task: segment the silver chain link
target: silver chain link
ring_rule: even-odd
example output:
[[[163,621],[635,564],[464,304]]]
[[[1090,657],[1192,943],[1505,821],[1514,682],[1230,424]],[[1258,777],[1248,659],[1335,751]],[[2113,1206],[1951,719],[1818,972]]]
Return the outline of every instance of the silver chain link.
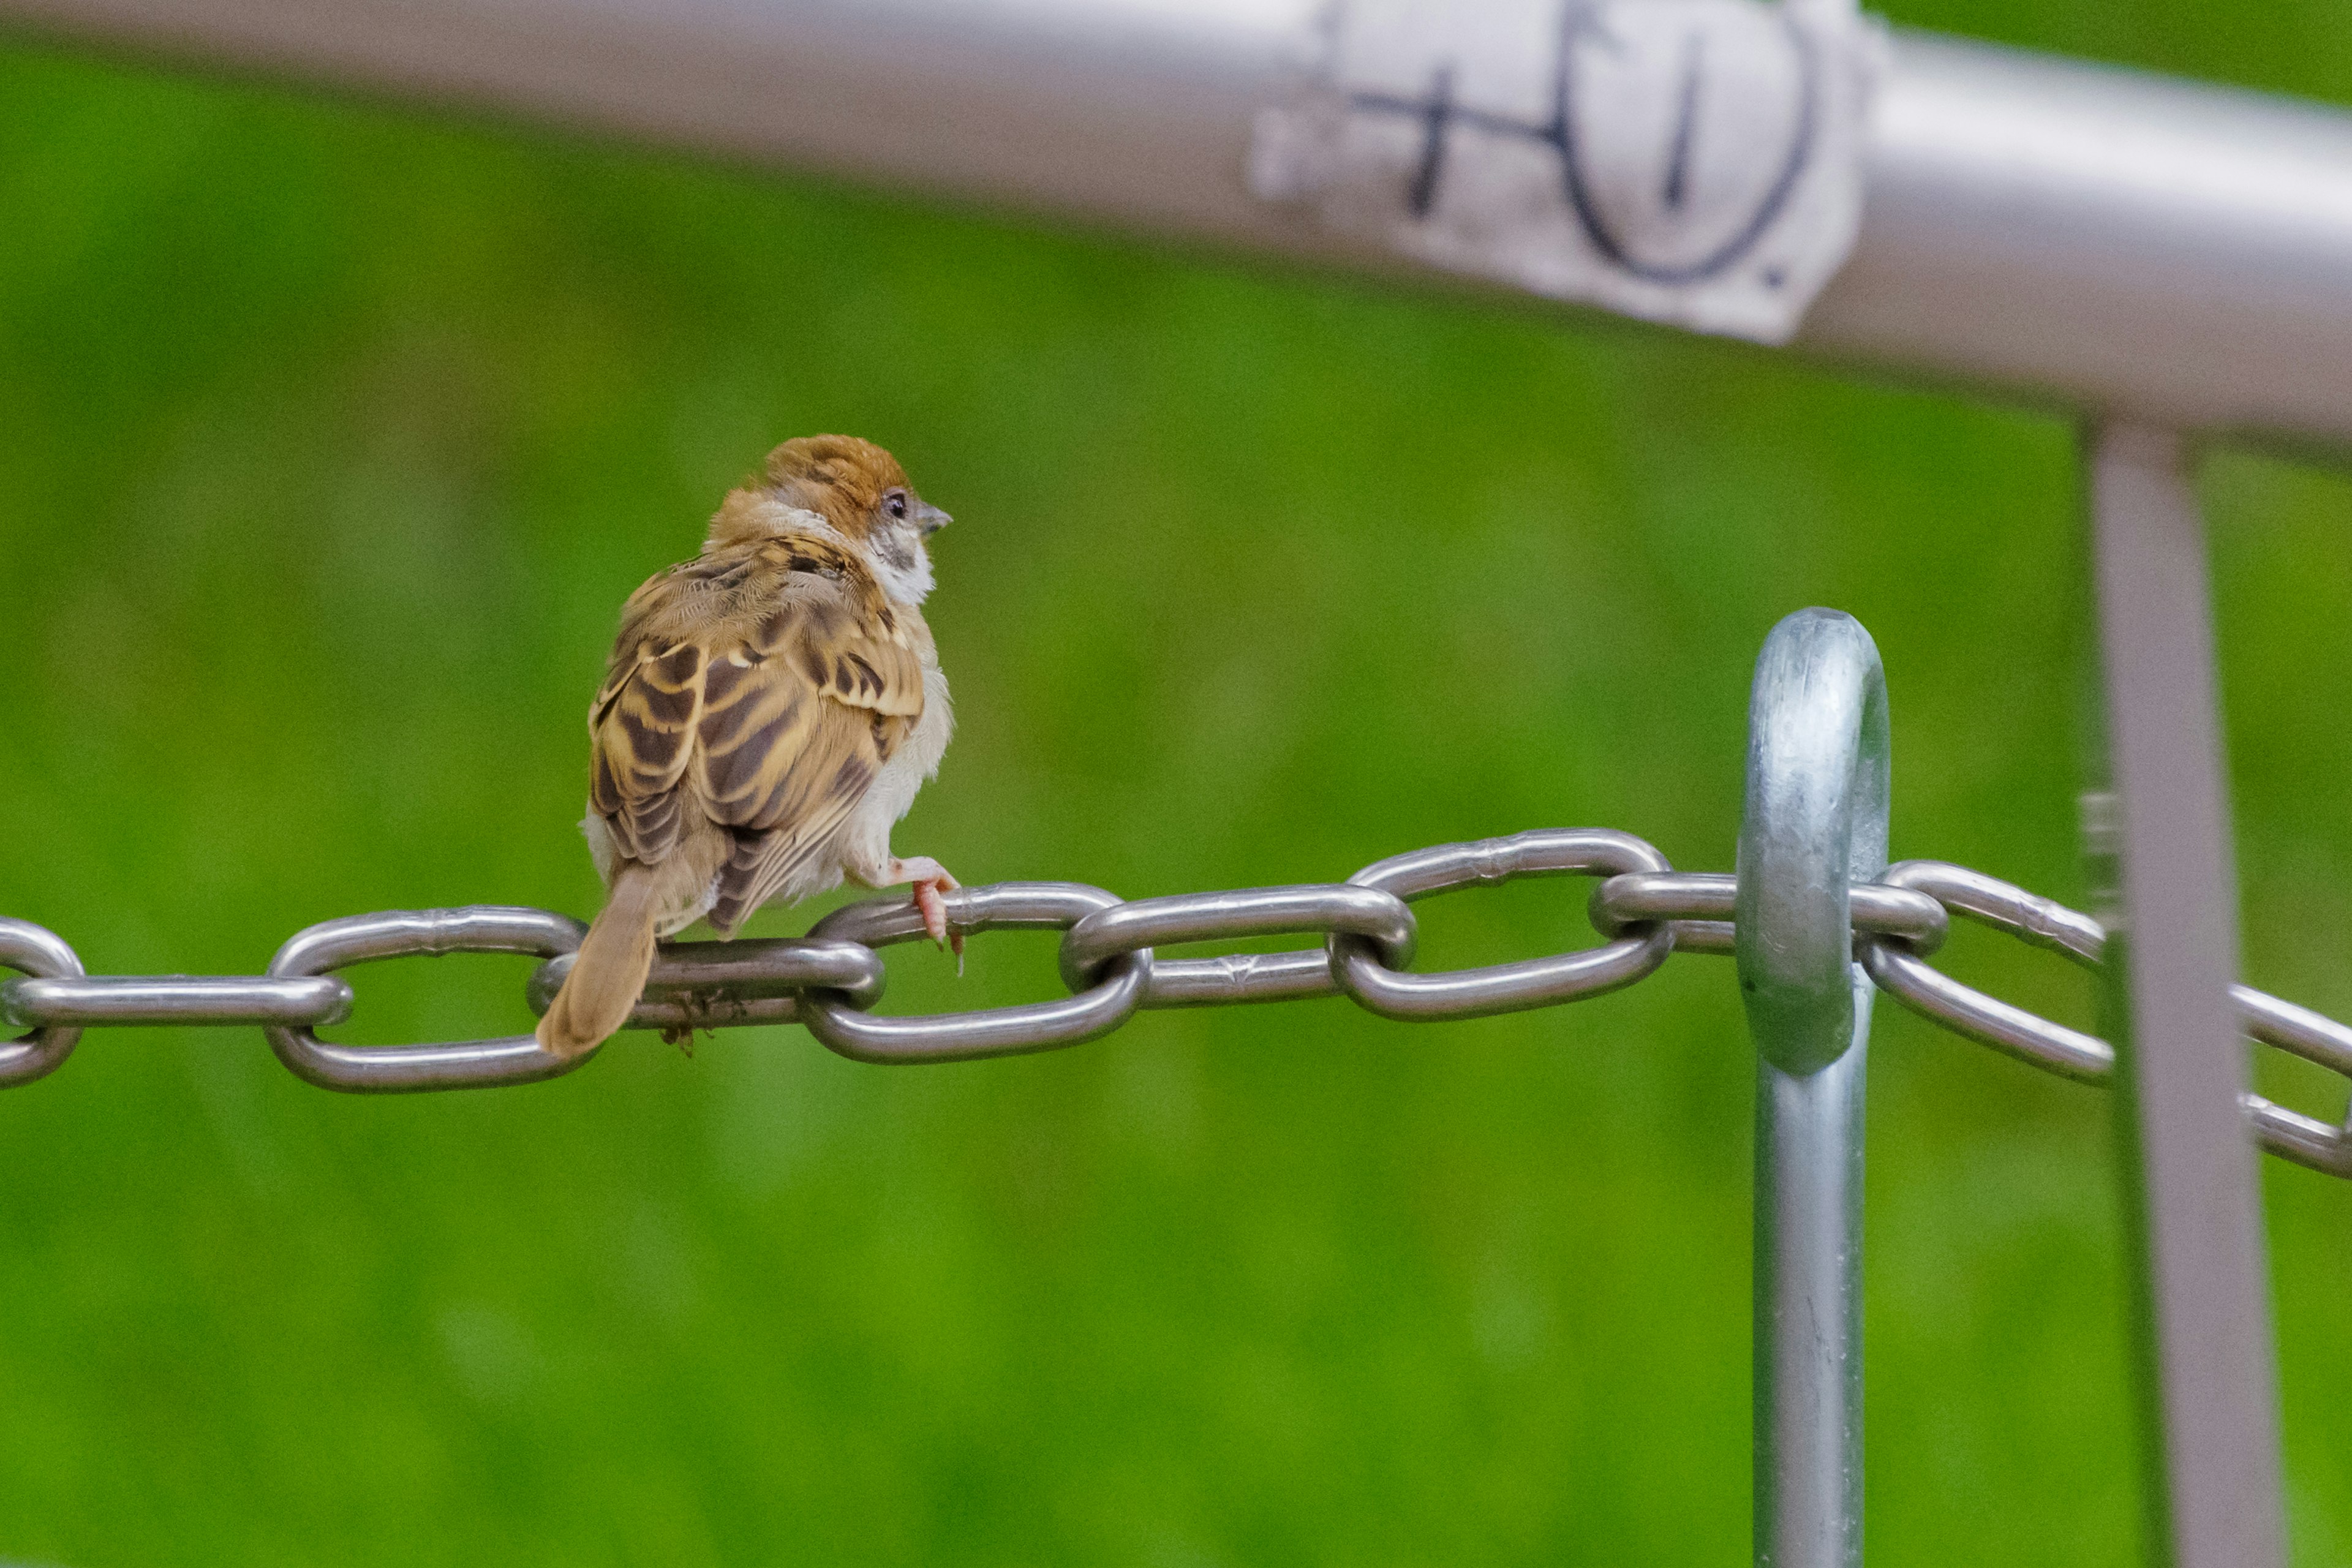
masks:
[[[1738,881],[1732,875],[1676,873],[1654,846],[1613,829],[1561,829],[1433,847],[1384,859],[1339,882],[1128,900],[1084,884],[1011,881],[948,894],[949,925],[966,935],[1002,930],[1058,931],[1065,999],[921,1017],[877,1014],[887,984],[877,949],[924,935],[910,901],[887,898],[845,906],[820,920],[806,938],[664,943],[628,1026],[670,1033],[797,1021],[835,1053],[873,1064],[952,1061],[1061,1048],[1104,1037],[1142,1010],[1252,1004],[1342,995],[1388,1019],[1435,1023],[1561,1005],[1636,984],[1677,952],[1731,953]],[[310,927],[287,942],[262,976],[90,976],[65,941],[33,923],[0,917],[0,967],[22,976],[0,984],[0,1023],[31,1032],[0,1046],[0,1088],[32,1081],[61,1066],[85,1027],[132,1025],[258,1026],[289,1069],[319,1087],[363,1093],[536,1082],[578,1065],[541,1052],[530,1035],[424,1046],[359,1047],[322,1041],[315,1031],[349,1019],[353,993],[335,971],[362,962],[460,952],[540,957],[525,992],[533,1012],[545,1012],[586,930],[572,918],[530,908],[478,907],[354,916]],[[1957,914],[2096,970],[2107,939],[2099,921],[1976,870],[1920,859],[1892,866],[1880,882],[1851,889],[1854,959],[1881,991],[1946,1029],[2066,1078],[2097,1084],[2112,1078],[2116,1054],[2105,1041],[1988,996],[1929,965]],[[1598,877],[1588,908],[1600,946],[1514,963],[1437,973],[1411,970],[1419,931],[1412,903],[1444,891],[1543,876]],[[2352,1079],[2352,1027],[2241,985],[2232,994],[2245,1036]],[[2270,1152],[2315,1170],[2352,1178],[2352,1121],[2330,1124],[2249,1092],[2242,1098],[2252,1134]],[[1160,959],[1159,948],[1282,935],[1320,937],[1321,946],[1276,953]]]

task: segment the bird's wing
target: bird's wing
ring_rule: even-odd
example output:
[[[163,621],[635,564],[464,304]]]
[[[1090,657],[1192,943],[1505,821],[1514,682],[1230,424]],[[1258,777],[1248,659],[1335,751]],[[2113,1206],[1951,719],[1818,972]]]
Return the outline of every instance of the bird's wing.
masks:
[[[701,707],[705,650],[691,638],[632,637],[625,636],[592,710],[591,809],[604,819],[622,856],[650,864],[667,858],[680,837],[684,802],[679,786],[688,771]]]
[[[697,562],[646,584],[660,604],[625,616],[624,647],[639,623],[634,659],[619,650],[592,721],[596,747],[591,806],[608,819],[623,854],[657,860],[673,849],[688,810],[731,830],[736,847],[721,872],[713,924],[729,932],[823,851],[923,710],[923,668],[901,622],[859,560],[824,540],[765,544],[749,563]]]

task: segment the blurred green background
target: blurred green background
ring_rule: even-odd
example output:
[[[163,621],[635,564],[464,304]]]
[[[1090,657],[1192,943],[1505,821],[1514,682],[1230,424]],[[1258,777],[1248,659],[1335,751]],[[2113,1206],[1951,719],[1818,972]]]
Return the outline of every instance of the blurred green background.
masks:
[[[898,841],[976,880],[1060,877],[1139,894],[1341,876],[1403,847],[1541,826],[1623,826],[1693,869],[1731,865],[1750,661],[1777,617],[1815,602],[1859,615],[1884,649],[1896,730],[1895,843],[2074,900],[2082,585],[2071,431],[2053,418],[1834,377],[1743,350],[1580,318],[1426,298],[495,125],[185,76],[20,37],[0,43],[0,612],[10,659],[0,751],[0,910],[64,932],[95,972],[251,972],[307,922],[369,910],[497,900],[590,911],[582,717],[625,594],[692,547],[723,489],[785,434],[839,428],[885,441],[960,521],[941,538],[933,622],[960,699],[961,736]],[[527,1089],[363,1101],[301,1086],[247,1032],[98,1032],[54,1079],[0,1099],[0,1554],[87,1568],[194,1563],[1604,1563],[1743,1561],[1748,1530],[1749,1053],[1726,964],[1686,957],[1635,990],[1548,1015],[1409,1029],[1334,1003],[1142,1018],[1110,1041],[1051,1057],[898,1072],[848,1065],[792,1029],[725,1034],[692,1057],[632,1035],[572,1079]],[[2140,1551],[2107,1098],[2000,1060],[1883,1007],[1869,1158],[1869,1552],[1879,1563],[2129,1563]],[[2352,1013],[2352,490],[2342,476],[2225,452],[2209,468],[2251,981],[2337,1015]],[[2265,1163],[2295,1562],[2352,1563],[2352,1186]],[[2337,5],[1907,3],[1896,19],[2352,102],[2352,35]],[[483,957],[363,969],[353,1039],[391,1042],[520,1029],[523,963]],[[1425,905],[1427,963],[1483,963],[1591,942],[1572,881]],[[980,938],[964,980],[927,950],[894,951],[893,1008],[962,1006],[1052,994],[1049,938]],[[1963,934],[1951,966],[2022,1004],[2087,1022],[2088,986],[2055,960]],[[2341,1088],[2265,1060],[2264,1088],[2333,1116]]]

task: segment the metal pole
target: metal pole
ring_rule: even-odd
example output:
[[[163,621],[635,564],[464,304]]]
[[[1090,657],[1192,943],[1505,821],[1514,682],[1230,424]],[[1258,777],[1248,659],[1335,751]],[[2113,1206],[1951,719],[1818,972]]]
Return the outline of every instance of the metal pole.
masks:
[[[2107,1037],[2116,1045],[2137,1314],[2150,1402],[2147,1453],[2155,1560],[2185,1568],[2277,1568],[2283,1555],[2275,1377],[2254,1156],[2238,1099],[2246,1086],[2246,1058],[2228,995],[2237,973],[2236,889],[2221,763],[2203,531],[2179,435],[2147,426],[2112,423],[2098,432],[2091,457],[2091,508],[2113,797],[2111,842],[2095,863],[2118,871],[2117,887],[2100,890],[2108,931]]]
[[[1114,223],[1145,232],[1414,277],[1418,264],[1252,197],[1244,177],[1259,112],[1286,100],[1301,62],[1317,53],[1317,0],[0,0],[0,22],[406,98],[462,104],[741,158]],[[1852,258],[1814,305],[1798,345],[1815,353],[2098,408],[2128,407],[2182,425],[2352,440],[2352,113],[1899,29],[1870,117],[1861,230]]]
[[[1850,886],[1876,879],[1885,867],[1890,750],[1886,702],[1878,653],[1861,625],[1839,612],[1808,608],[1776,626],[1759,658],[1752,690],[1746,798],[1738,858],[1737,966],[1759,1064],[1755,1238],[1755,1562],[1776,1568],[1851,1568],[1862,1561],[1863,1378],[1860,1279],[1866,1047],[1872,987],[1851,955]]]

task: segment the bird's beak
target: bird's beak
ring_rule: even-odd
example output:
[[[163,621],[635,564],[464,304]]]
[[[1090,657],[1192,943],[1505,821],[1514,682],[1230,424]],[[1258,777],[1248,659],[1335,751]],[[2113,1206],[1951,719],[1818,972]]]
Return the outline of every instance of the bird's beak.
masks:
[[[928,536],[952,521],[950,515],[928,502],[918,500],[912,518],[922,535]]]

